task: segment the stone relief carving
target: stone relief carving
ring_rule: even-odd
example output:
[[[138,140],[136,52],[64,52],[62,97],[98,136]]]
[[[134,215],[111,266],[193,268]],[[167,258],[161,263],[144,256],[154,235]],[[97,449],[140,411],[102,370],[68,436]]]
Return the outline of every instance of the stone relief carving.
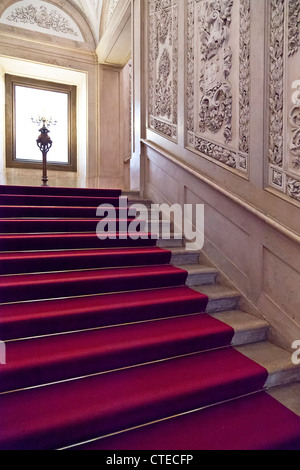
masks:
[[[186,127],[188,132],[193,133],[195,129],[194,122],[194,101],[195,97],[194,86],[195,55],[194,50],[194,2],[190,0],[187,7],[187,39],[186,66],[187,70],[186,75],[186,110],[187,118]]]
[[[285,100],[285,89],[292,78],[290,64],[291,58],[299,54],[300,18],[300,0],[270,0],[270,41],[269,60],[270,64],[269,73],[269,114],[270,118],[269,125],[269,162],[270,173],[269,185],[300,203],[300,180],[297,176],[300,172],[300,79],[292,82],[292,102],[291,107]],[[290,107],[290,112],[286,111]]]
[[[300,43],[300,36],[299,32],[300,22],[300,5],[299,0],[289,0],[288,9],[289,7],[288,16],[288,55],[290,56],[294,54],[298,51]]]
[[[217,144],[215,144],[207,140],[203,139],[199,137],[195,137],[195,149],[199,151],[228,166],[232,168],[237,168],[237,157],[236,152],[231,151]]]
[[[202,3],[204,8],[198,18],[199,26],[199,34],[202,65],[199,86],[202,96],[200,101],[199,126],[200,132],[204,133],[208,128],[211,132],[216,133],[224,127],[224,135],[226,144],[232,140],[232,98],[231,85],[227,79],[228,79],[232,65],[232,51],[228,44],[231,18],[231,9],[233,4],[233,0],[213,1],[209,0]]]
[[[156,98],[155,107],[156,115],[159,116],[166,117],[170,119],[172,111],[172,81],[169,79],[171,71],[171,61],[168,50],[165,48],[159,60],[158,69],[158,78],[155,89],[156,91]]]
[[[201,153],[228,167],[239,171],[245,174],[248,170],[250,130],[249,123],[250,101],[250,0],[237,0],[240,11],[240,32],[238,57],[239,65],[239,92],[233,91],[230,81],[230,76],[232,69],[233,53],[230,43],[230,36],[232,17],[233,0],[220,1],[216,0],[188,0],[187,9],[186,79],[186,120],[187,142],[188,147]],[[233,108],[238,108],[239,118],[239,129],[238,146],[231,144],[233,139],[232,130]],[[217,135],[213,142],[209,140],[208,132]],[[224,143],[220,142],[220,135],[222,131],[222,136]]]
[[[281,190],[284,188],[284,173],[276,168],[271,168],[271,180],[274,186]]]
[[[250,129],[249,123],[250,107],[250,0],[245,0],[240,2],[240,30],[239,59],[240,63],[239,80],[239,104],[240,108],[239,119],[239,150],[245,153],[244,160],[249,153]]]
[[[287,185],[287,194],[292,198],[300,202],[300,181],[293,178],[288,178]]]
[[[82,35],[72,19],[70,18],[61,10],[48,3],[40,1],[34,0],[31,2],[18,2],[14,4],[5,11],[1,18],[1,22],[29,29],[38,30],[51,34],[68,37],[74,40],[83,41]]]
[[[300,106],[294,106],[290,114],[290,121],[292,128],[292,138],[291,147],[290,145],[291,152],[295,157],[293,160],[293,164],[294,168],[300,168]]]
[[[149,0],[149,91],[148,95],[149,101],[149,124],[150,128],[174,140],[177,140],[177,115],[178,93],[178,21],[177,0]]]
[[[270,52],[269,91],[269,109],[270,117],[269,158],[271,163],[282,166],[283,160],[283,112],[284,100],[283,96],[284,88],[284,67],[283,69],[284,59],[284,0],[271,0],[271,14],[270,37]]]

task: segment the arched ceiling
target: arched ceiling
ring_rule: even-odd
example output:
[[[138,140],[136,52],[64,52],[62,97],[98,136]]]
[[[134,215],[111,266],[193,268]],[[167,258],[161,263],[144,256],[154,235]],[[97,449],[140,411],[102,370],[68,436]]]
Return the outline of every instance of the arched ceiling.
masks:
[[[96,52],[100,63],[120,66],[124,66],[130,58],[131,52],[131,23],[130,19],[131,11],[131,0],[71,0],[82,12],[89,23],[94,35],[97,44],[96,48]]]
[[[4,4],[3,12],[0,7],[0,23],[6,26],[30,30],[31,34],[43,33],[55,35],[68,40],[74,40],[82,43],[84,47],[92,48],[97,55],[99,63],[123,67],[131,57],[131,9],[132,5],[131,0],[13,0],[1,0]],[[57,25],[57,17],[61,24]],[[90,28],[85,28],[88,22]],[[67,30],[65,24],[69,25]]]
[[[96,40],[98,43],[100,36],[100,26],[104,0],[71,0],[82,12],[88,21],[93,32]]]

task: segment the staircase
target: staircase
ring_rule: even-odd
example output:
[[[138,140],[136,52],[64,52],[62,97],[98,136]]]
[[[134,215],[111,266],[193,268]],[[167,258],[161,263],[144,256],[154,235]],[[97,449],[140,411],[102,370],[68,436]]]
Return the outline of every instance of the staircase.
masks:
[[[291,355],[267,341],[268,323],[239,309],[240,293],[220,283],[218,270],[204,264],[201,253],[186,251],[180,240],[153,240],[145,231],[138,240],[121,233],[113,239],[99,240],[96,234],[96,209],[100,204],[118,207],[120,191],[108,190],[1,186],[0,191],[0,339],[6,343],[6,365],[0,365],[0,450],[37,450],[60,449],[89,450],[140,450],[286,449],[300,449],[300,367],[292,364]],[[122,214],[116,209],[116,226],[132,223],[132,218],[122,219]]]

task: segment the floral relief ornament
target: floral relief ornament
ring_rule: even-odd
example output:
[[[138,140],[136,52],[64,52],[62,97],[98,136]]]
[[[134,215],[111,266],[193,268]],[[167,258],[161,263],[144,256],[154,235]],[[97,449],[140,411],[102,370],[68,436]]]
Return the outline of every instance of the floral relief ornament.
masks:
[[[48,30],[52,30],[63,34],[69,34],[77,38],[79,34],[71,26],[68,20],[60,13],[56,10],[53,9],[48,12],[47,7],[43,6],[37,7],[30,3],[28,6],[17,7],[6,19],[12,22],[28,24],[34,25],[35,24],[40,27]]]
[[[291,153],[295,157],[293,161],[293,165],[295,169],[300,169],[300,80],[296,80],[293,85],[296,89],[292,97],[293,105],[292,109],[290,113],[290,122],[292,131],[292,135],[290,147]]]
[[[300,20],[300,4],[299,0],[289,0],[289,4],[288,6],[289,10],[288,15],[288,55],[290,56],[296,53],[298,50],[300,42],[299,34]]]
[[[287,192],[290,197],[300,202],[300,181],[297,180],[293,178],[289,178],[287,184]]]
[[[178,60],[178,15],[177,11],[178,7],[177,0],[149,0],[149,63],[148,67],[149,81],[149,124],[152,129],[172,139],[176,140],[177,136],[177,108],[178,92],[177,88]]]
[[[232,140],[232,97],[231,86],[228,80],[232,66],[232,52],[228,43],[231,20],[231,12],[233,4],[233,0],[207,0],[205,4],[205,14],[202,16],[203,11],[199,12],[199,32],[202,67],[202,71],[200,76],[199,85],[202,96],[200,103],[199,124],[200,133],[204,133],[206,129],[216,133],[224,126],[224,135],[226,144]]]
[[[269,79],[270,83],[269,96],[270,131],[269,142],[269,159],[271,163],[281,167],[283,166],[283,126],[284,118],[283,114],[284,100],[284,26],[285,4],[284,0],[270,0],[271,6],[270,48],[270,64]]]

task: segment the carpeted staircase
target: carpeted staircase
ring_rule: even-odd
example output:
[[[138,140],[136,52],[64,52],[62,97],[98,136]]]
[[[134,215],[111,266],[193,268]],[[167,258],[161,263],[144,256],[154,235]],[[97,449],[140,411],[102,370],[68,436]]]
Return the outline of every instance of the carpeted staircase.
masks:
[[[205,269],[190,263],[194,253],[185,253],[183,247],[163,247],[149,236],[136,239],[121,234],[114,239],[100,240],[96,234],[96,208],[101,204],[118,207],[121,191],[105,190],[0,186],[0,340],[6,344],[6,364],[0,366],[0,450],[34,450],[63,449],[86,450],[134,450],[293,449],[300,450],[300,418],[271,395],[265,386],[279,385],[266,367],[252,358],[248,349],[243,350],[242,342],[259,344],[267,326],[262,322],[251,329],[235,328],[237,313],[230,310],[220,314],[230,296],[224,296],[218,307],[216,293],[223,287],[215,285],[216,272],[213,268]],[[285,378],[285,384],[300,375],[293,370],[290,379]],[[117,210],[117,227],[121,221]]]

